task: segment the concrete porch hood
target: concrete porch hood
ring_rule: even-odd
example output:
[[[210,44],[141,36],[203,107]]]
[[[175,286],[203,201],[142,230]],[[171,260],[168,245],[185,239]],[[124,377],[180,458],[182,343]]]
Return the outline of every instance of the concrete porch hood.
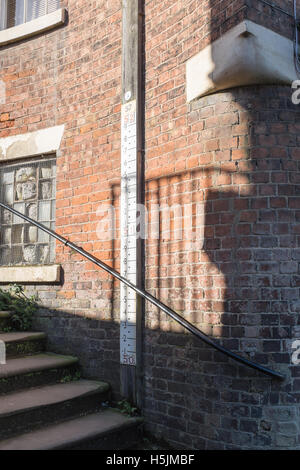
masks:
[[[294,46],[293,41],[269,29],[248,20],[245,20],[208,46],[186,63],[187,99],[189,101],[214,92],[234,87],[261,84],[283,84],[290,85],[295,80],[300,78],[297,74],[294,62]]]

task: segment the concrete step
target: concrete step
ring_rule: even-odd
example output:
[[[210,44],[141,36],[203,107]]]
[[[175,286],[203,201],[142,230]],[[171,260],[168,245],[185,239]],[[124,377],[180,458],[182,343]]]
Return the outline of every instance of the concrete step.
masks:
[[[60,382],[65,377],[69,378],[78,371],[78,359],[71,356],[64,356],[52,353],[43,353],[39,354],[17,358],[8,359],[6,364],[0,366],[0,394],[8,393],[22,389]]]
[[[0,311],[0,319],[2,319],[9,318],[10,316],[10,312],[8,311]]]
[[[6,356],[7,358],[34,354],[40,352],[44,351],[46,346],[46,334],[38,332],[13,332],[11,333],[0,333],[0,341],[4,341],[6,348]]]
[[[142,422],[142,418],[130,418],[112,409],[106,409],[100,412],[81,417],[58,424],[51,425],[35,431],[26,433],[13,438],[7,439],[0,441],[0,450],[57,450],[62,449],[85,450],[91,449],[104,450],[119,450],[128,448],[139,442]]]
[[[0,311],[0,332],[4,330],[9,326],[10,322],[10,316],[11,316],[10,312],[6,311]]]
[[[6,438],[30,430],[56,422],[65,420],[70,418],[100,410],[102,403],[108,400],[110,387],[107,383],[96,381],[83,380],[73,381],[74,382],[50,385],[8,394],[1,397],[0,404],[0,439]]]
[[[46,334],[36,332],[1,332],[0,341],[5,343],[6,355],[6,364],[0,364],[0,450],[21,450],[90,449],[109,450],[128,449],[140,441],[142,422],[141,418],[130,418],[113,409],[104,407],[102,403],[109,400],[110,386],[104,382],[88,380],[74,380],[79,370],[78,358],[45,352]],[[0,311],[0,323],[7,321],[9,326],[10,313]]]

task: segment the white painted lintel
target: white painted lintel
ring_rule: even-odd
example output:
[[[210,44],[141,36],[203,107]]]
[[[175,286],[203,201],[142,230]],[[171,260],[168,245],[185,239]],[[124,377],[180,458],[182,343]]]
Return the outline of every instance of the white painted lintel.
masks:
[[[18,159],[28,157],[38,156],[47,154],[56,153],[60,148],[61,143],[64,131],[64,125],[61,125],[43,129],[30,133],[10,136],[0,139],[0,162]]]

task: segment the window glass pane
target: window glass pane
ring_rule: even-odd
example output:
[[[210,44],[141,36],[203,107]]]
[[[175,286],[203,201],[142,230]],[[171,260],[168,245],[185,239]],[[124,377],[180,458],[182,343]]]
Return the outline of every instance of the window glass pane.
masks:
[[[26,19],[26,21],[30,21],[41,16],[46,14],[46,9],[47,5],[46,4],[46,0],[27,0]]]
[[[13,202],[13,186],[12,184],[10,185],[4,185],[3,192],[4,190],[4,201],[8,204],[12,204]]]
[[[7,225],[11,224],[12,218],[12,213],[9,212],[9,211],[2,209],[2,221],[1,219],[2,225],[7,224]]]
[[[3,228],[1,233],[2,241],[1,239],[1,244],[5,245],[10,244],[11,240],[11,237],[12,231],[11,227],[7,227],[9,228]]]
[[[0,30],[2,30],[6,28],[6,24],[5,9],[5,0],[0,0]]]
[[[55,170],[56,162],[54,157],[39,159],[29,161],[31,162],[0,165],[0,199],[20,212],[35,220],[39,221],[46,226],[55,229]],[[18,265],[51,263],[55,261],[55,243],[48,235],[31,224],[6,210],[0,209],[0,265]]]
[[[45,264],[49,263],[49,245],[39,245],[38,248],[38,254],[41,264]]]
[[[48,221],[50,220],[51,216],[51,206],[50,202],[40,202],[39,205],[39,221],[43,222]]]
[[[35,220],[37,220],[37,204],[28,204],[26,208],[26,215],[31,218]]]
[[[40,170],[40,179],[48,179],[55,175],[52,174],[52,166],[50,161],[49,163],[45,163],[41,165]]]
[[[56,204],[56,203],[55,199],[54,199],[51,204],[51,220],[55,220]]]
[[[3,174],[3,183],[6,184],[12,184],[14,181],[14,172],[10,171],[4,171]]]
[[[12,228],[12,241],[11,239],[12,244],[20,244],[23,242],[24,238],[24,226],[22,225],[14,225]],[[23,219],[18,218],[21,220]]]
[[[24,23],[24,0],[9,0],[7,3],[7,28],[8,28]]]
[[[26,243],[36,243],[37,241],[38,235],[38,231],[37,227],[30,225],[29,224],[26,228]]]
[[[25,263],[32,264],[36,264],[37,262],[37,245],[27,245],[23,247],[23,258],[25,262]]]
[[[18,245],[14,247],[13,250],[9,250],[11,251],[10,258],[11,256],[11,264],[15,265],[19,264],[23,264],[23,247],[19,245],[18,247]]]
[[[55,243],[51,242],[49,246],[49,256],[50,262],[55,259]]]
[[[40,181],[40,199],[46,200],[51,199],[53,194],[52,185],[52,181],[50,180]]]
[[[41,242],[45,243],[46,242],[48,243],[50,241],[49,238],[50,237],[47,233],[40,230],[39,229],[38,237],[38,241]]]
[[[14,204],[14,209],[19,212],[24,214],[25,204],[21,203],[16,203],[18,204]],[[13,217],[13,224],[19,224],[23,222],[23,220],[21,218],[14,214]]]
[[[0,261],[1,265],[7,265],[11,264],[10,261],[11,252],[10,248],[2,247],[4,248],[0,248]]]

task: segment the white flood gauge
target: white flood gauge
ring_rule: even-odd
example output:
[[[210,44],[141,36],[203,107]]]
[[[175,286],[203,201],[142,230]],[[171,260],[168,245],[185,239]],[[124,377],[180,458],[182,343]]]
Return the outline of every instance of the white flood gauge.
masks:
[[[136,111],[136,100],[132,100],[122,106],[122,122],[121,137],[122,141],[121,156],[121,267],[121,274],[135,285],[137,280],[136,255],[136,219],[137,197],[137,134]],[[120,290],[120,364],[136,366],[136,295],[134,291],[121,283]]]

